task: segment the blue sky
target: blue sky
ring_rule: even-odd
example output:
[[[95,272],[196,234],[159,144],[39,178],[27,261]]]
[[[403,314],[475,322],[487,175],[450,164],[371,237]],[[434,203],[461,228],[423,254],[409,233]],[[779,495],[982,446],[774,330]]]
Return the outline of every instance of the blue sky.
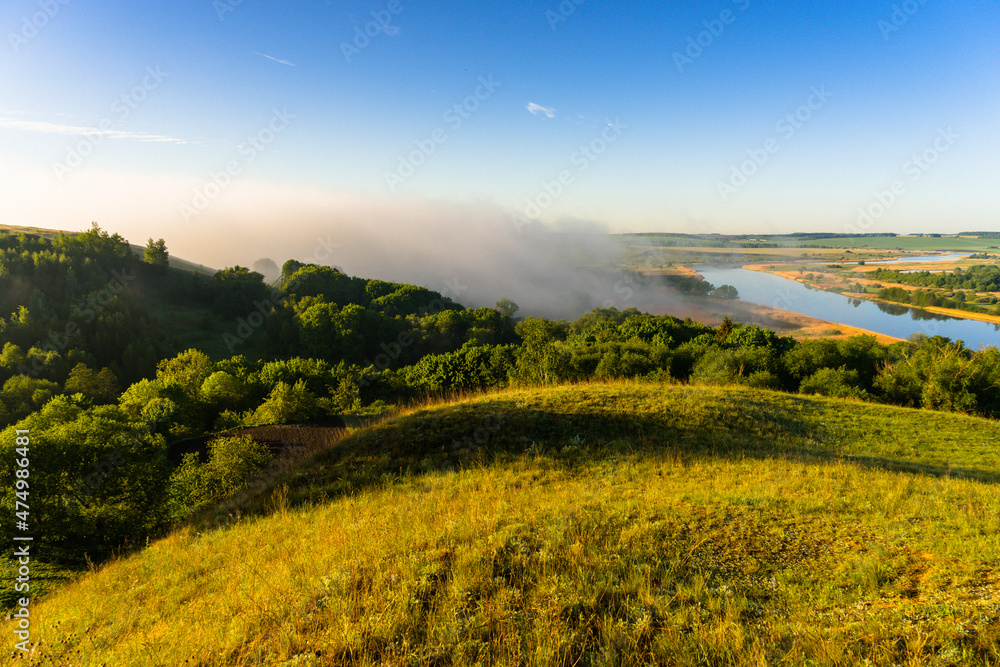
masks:
[[[285,203],[290,218],[304,199],[312,213],[350,198],[354,217],[392,209],[391,224],[403,224],[414,202],[480,207],[550,223],[595,225],[613,231],[740,232],[845,231],[869,211],[865,231],[918,232],[1000,228],[997,158],[1000,139],[1000,7],[997,2],[924,0],[810,3],[749,0],[706,2],[611,3],[594,0],[483,4],[416,0],[283,3],[239,0],[119,3],[108,0],[7,0],[0,16],[0,222],[77,229],[93,219],[137,237],[153,234],[178,238],[241,217],[240,206],[259,208],[252,197]]]

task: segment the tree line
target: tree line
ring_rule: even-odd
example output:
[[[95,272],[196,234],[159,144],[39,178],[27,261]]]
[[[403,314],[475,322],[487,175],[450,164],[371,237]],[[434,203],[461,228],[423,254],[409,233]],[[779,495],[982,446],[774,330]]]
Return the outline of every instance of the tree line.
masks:
[[[14,314],[3,323],[0,361],[1,455],[12,456],[15,428],[32,432],[32,498],[51,553],[100,559],[124,544],[137,544],[164,527],[185,519],[195,507],[241,489],[268,461],[267,453],[247,439],[222,438],[213,444],[209,461],[186,458],[178,468],[167,460],[170,443],[242,427],[299,422],[342,414],[372,414],[429,394],[593,380],[629,380],[707,385],[737,385],[1000,417],[1000,354],[995,347],[975,351],[946,338],[917,336],[909,341],[883,346],[872,336],[800,342],[755,325],[726,321],[715,327],[669,315],[655,316],[630,309],[596,309],[574,321],[517,317],[517,305],[507,298],[492,308],[467,308],[427,288],[349,276],[334,268],[288,260],[277,285],[267,285],[259,273],[235,266],[208,277],[188,274],[137,259],[125,241],[96,228],[77,237],[52,241],[0,236],[4,285],[20,286],[20,301],[3,292]],[[157,310],[190,318],[211,330],[215,354],[195,346],[161,353],[177,342],[153,341],[163,317]],[[78,305],[107,286],[115,270],[128,285],[94,301],[101,309],[89,324]],[[46,333],[75,322],[84,333],[63,347],[45,349]],[[0,506],[13,512],[12,469],[0,471]],[[127,347],[148,337],[150,363],[131,363]],[[78,286],[72,292],[66,285],[71,268]],[[240,321],[251,331],[236,335]]]
[[[940,307],[995,314],[1000,314],[1000,301],[995,295],[1000,289],[1000,265],[977,265],[965,269],[957,268],[953,271],[935,273],[923,271],[909,273],[880,268],[866,276],[873,280],[920,287],[925,289],[910,290],[897,286],[881,287],[877,293],[879,299],[921,307]],[[980,297],[981,292],[989,293]]]
[[[951,290],[960,289],[966,289],[978,292],[1000,292],[1000,265],[974,265],[964,270],[958,267],[953,271],[932,272],[928,271],[904,272],[880,268],[869,274],[871,279],[880,281],[919,286],[942,288]]]

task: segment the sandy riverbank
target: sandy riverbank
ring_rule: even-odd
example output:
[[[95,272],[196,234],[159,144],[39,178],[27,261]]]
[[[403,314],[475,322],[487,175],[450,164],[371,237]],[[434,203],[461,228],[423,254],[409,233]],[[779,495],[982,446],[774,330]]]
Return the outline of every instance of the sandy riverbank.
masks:
[[[755,324],[773,330],[780,335],[789,336],[798,340],[807,340],[821,338],[843,339],[860,335],[873,335],[880,343],[889,344],[901,341],[902,339],[836,322],[832,322],[776,308],[739,301],[715,300],[704,299],[692,303],[699,312],[691,317],[711,326],[718,326],[725,317],[744,324]]]
[[[801,314],[738,300],[734,301],[691,297],[687,297],[678,311],[665,313],[681,317],[689,317],[710,326],[719,326],[725,317],[744,324],[755,324],[773,330],[780,335],[787,336],[800,340],[823,338],[843,339],[860,335],[873,335],[880,343],[889,344],[904,340],[892,336],[844,324],[811,317]],[[697,270],[688,266],[679,265],[668,268],[648,269],[642,272],[647,275],[667,275],[698,276]]]
[[[909,307],[916,307],[875,298],[871,294],[846,291],[842,292],[826,289],[828,285],[803,280],[799,272],[775,270],[760,264],[749,264],[743,266],[744,269],[766,273],[804,284],[810,287],[840,294],[846,297]],[[978,313],[957,309],[934,307],[919,307],[922,310],[959,319],[966,319],[1000,325],[1000,316]],[[857,282],[863,285],[869,285],[875,282],[861,275],[852,276],[852,282]],[[920,288],[915,286],[892,283],[892,287],[900,287],[909,291],[915,291]],[[845,283],[839,282],[831,284],[843,285]]]

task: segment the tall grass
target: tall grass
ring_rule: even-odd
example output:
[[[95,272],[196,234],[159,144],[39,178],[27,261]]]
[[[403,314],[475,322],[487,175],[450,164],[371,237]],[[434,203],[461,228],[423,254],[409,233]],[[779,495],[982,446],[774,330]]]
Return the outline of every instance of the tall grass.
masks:
[[[992,422],[958,416],[737,389],[598,384],[507,392],[415,408],[357,432],[301,464],[276,485],[246,501],[244,519],[213,528],[192,525],[69,586],[34,609],[35,664],[182,665],[753,665],[778,664],[991,665],[998,650],[1000,603],[997,476],[1000,471],[1000,428]],[[453,445],[478,428],[486,433],[473,447]],[[488,414],[502,427],[482,429]]]

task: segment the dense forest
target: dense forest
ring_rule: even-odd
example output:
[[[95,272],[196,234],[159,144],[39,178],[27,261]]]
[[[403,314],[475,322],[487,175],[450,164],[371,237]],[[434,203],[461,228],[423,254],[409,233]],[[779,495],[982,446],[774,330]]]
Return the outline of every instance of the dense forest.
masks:
[[[38,537],[51,557],[100,559],[188,517],[201,504],[237,492],[268,463],[269,453],[247,438],[218,438],[207,461],[190,454],[177,466],[166,458],[170,443],[241,427],[300,422],[338,415],[376,414],[428,394],[605,379],[706,384],[734,384],[995,417],[1000,416],[1000,353],[994,348],[970,350],[959,341],[921,337],[886,347],[870,336],[799,342],[759,327],[726,321],[719,327],[631,310],[597,309],[572,322],[517,316],[517,305],[507,298],[490,308],[467,308],[427,288],[349,276],[334,268],[288,260],[276,285],[266,285],[263,275],[235,265],[208,277],[169,268],[165,243],[149,239],[144,256],[137,256],[126,240],[94,226],[89,232],[50,239],[0,234],[0,313],[0,378],[0,449],[8,461],[15,457],[15,429],[31,431],[32,516],[46,531]],[[182,345],[184,333],[162,334],[176,314],[191,311],[212,336],[214,352]],[[12,466],[4,466],[0,504],[13,515],[16,495]]]

